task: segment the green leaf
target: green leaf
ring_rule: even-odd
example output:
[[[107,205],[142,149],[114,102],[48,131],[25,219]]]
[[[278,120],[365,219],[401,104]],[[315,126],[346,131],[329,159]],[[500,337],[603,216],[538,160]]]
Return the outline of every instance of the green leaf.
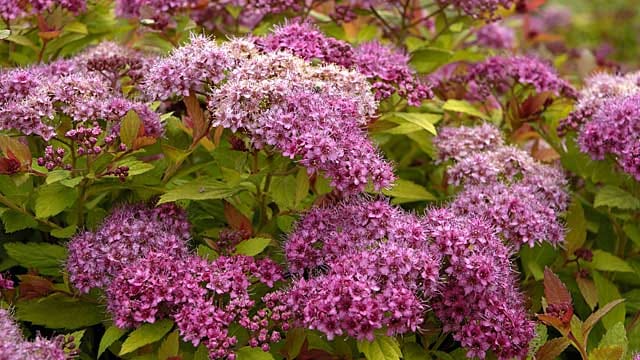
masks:
[[[598,301],[602,308],[608,310],[608,313],[602,317],[603,324],[607,330],[613,327],[618,322],[624,321],[626,313],[625,305],[614,303],[614,304],[618,305],[611,308],[604,306],[603,308],[602,304],[608,304],[622,298],[615,284],[603,276],[598,271],[593,271],[593,276],[596,287],[598,291]],[[598,314],[599,309],[593,315]],[[586,326],[588,319],[584,321]]]
[[[384,336],[378,335],[372,342],[366,341],[358,341],[357,346],[358,350],[363,353],[368,360],[399,360],[402,356],[399,344],[394,337]]]
[[[216,251],[205,245],[200,244],[202,245],[198,245],[197,250],[197,255],[201,257],[207,259],[211,261],[216,259],[220,256],[219,255]]]
[[[31,216],[22,213],[14,210],[9,210],[3,212],[0,216],[4,224],[4,229],[6,233],[11,233],[25,229],[30,228],[36,228],[38,225],[37,221]]]
[[[463,113],[472,116],[477,117],[483,119],[489,119],[487,115],[483,113],[471,104],[469,102],[462,100],[450,99],[445,102],[442,108],[447,111]]]
[[[624,350],[622,346],[610,346],[601,348],[600,347],[592,351],[589,355],[589,360],[620,360],[624,355]]]
[[[288,330],[285,336],[285,344],[282,350],[288,360],[293,360],[299,355],[303,345],[306,339],[306,334],[305,329],[301,328],[295,328]]]
[[[58,229],[54,229],[51,231],[51,235],[57,238],[65,239],[70,238],[76,233],[77,227],[76,225],[71,225],[64,228]]]
[[[91,326],[100,323],[104,318],[103,310],[101,305],[82,301],[60,294],[55,294],[48,297],[40,299],[18,302],[16,306],[17,310],[16,315],[19,320],[31,322],[36,325],[41,325],[53,329],[63,328],[66,329],[76,329]]]
[[[132,149],[134,141],[137,137],[140,127],[141,121],[137,113],[133,110],[129,110],[122,120],[120,124],[120,137],[122,142],[126,145],[128,149]]]
[[[294,176],[290,175],[289,176],[279,177],[274,178],[272,182],[270,193],[273,200],[280,208],[285,209],[290,209],[294,207],[296,199],[297,191],[297,180]]]
[[[46,185],[39,188],[37,197],[35,203],[35,214],[37,218],[47,218],[58,214],[73,205],[77,197],[77,193],[75,189],[69,188],[61,184],[56,183],[54,184]]]
[[[160,197],[158,204],[159,204],[181,200],[201,200],[222,199],[230,197],[237,193],[240,189],[232,189],[226,184],[220,181],[203,179],[199,179],[188,183],[180,185],[174,189],[168,191]]]
[[[271,243],[271,239],[267,238],[250,238],[239,243],[236,247],[235,253],[239,255],[255,256],[260,253]]]
[[[606,252],[602,250],[593,250],[593,257],[591,265],[595,269],[603,271],[630,272],[634,272],[633,268],[626,262],[622,259],[610,253]]]
[[[107,328],[101,340],[99,345],[99,349],[97,357],[99,358],[112,344],[118,340],[125,334],[126,330],[121,329],[115,326],[111,326]]]
[[[173,321],[166,319],[153,323],[148,323],[144,324],[129,334],[129,335],[123,344],[119,355],[121,356],[132,352],[143,346],[153,343],[161,339],[170,331],[173,326]]]
[[[298,205],[305,199],[309,192],[309,178],[306,169],[300,168],[296,176],[296,183],[295,202],[296,206]]]
[[[585,218],[583,207],[578,199],[574,199],[569,208],[567,215],[567,225],[568,231],[566,235],[565,245],[567,250],[566,250],[568,254],[573,254],[575,250],[583,246],[586,240],[587,230],[587,224]]]
[[[154,165],[134,158],[129,158],[125,160],[118,163],[117,166],[126,166],[129,168],[128,172],[129,176],[133,176],[142,174],[151,170],[154,169]]]
[[[85,24],[82,23],[78,21],[74,21],[64,26],[63,30],[70,32],[72,32],[82,34],[88,34],[88,30]]]
[[[197,349],[194,355],[194,359],[192,360],[209,360],[209,353],[207,349],[204,345],[201,344]]]
[[[28,268],[36,268],[41,274],[54,276],[59,275],[66,257],[66,249],[62,246],[44,243],[29,242],[31,243],[6,243],[4,247],[8,255],[15,260],[22,266]]]
[[[596,195],[594,201],[594,207],[605,206],[622,209],[640,209],[640,200],[619,187],[608,185],[600,189]]]
[[[395,112],[397,113],[392,113],[388,119],[395,122],[403,124],[396,119],[400,119],[418,126],[432,134],[435,135],[438,134],[434,125],[436,123],[443,117],[439,114],[423,113],[411,113]]]
[[[422,48],[415,51],[411,54],[411,64],[419,73],[427,73],[431,72],[447,62],[453,56],[453,52],[448,50],[430,47]]]
[[[640,229],[637,224],[631,223],[626,223],[623,227],[623,229],[625,233],[636,245],[640,246]]]
[[[177,356],[179,352],[179,333],[177,329],[171,333],[167,336],[161,344],[158,350],[158,360],[164,360]]]
[[[407,342],[404,346],[402,351],[404,360],[429,360],[431,359],[427,351],[418,344],[414,342]]]
[[[602,338],[598,346],[599,349],[604,348],[618,346],[622,348],[624,353],[627,351],[628,343],[626,330],[623,322],[617,322],[614,326],[610,328]]]
[[[38,46],[37,46],[28,38],[26,36],[20,35],[13,33],[6,37],[5,40],[14,43],[18,45],[25,46],[37,51],[39,50]]]
[[[76,331],[70,334],[66,334],[64,337],[65,339],[65,343],[71,343],[74,345],[74,349],[79,349],[80,346],[84,335],[86,331],[86,330],[87,329],[83,330]],[[72,351],[67,348],[64,352],[70,353],[68,352]],[[73,338],[72,342],[71,338]]]
[[[262,351],[260,348],[256,348],[245,346],[236,351],[236,360],[274,360],[274,357],[270,353]]]
[[[416,201],[429,201],[436,200],[435,196],[434,196],[423,187],[408,180],[398,179],[390,190],[383,190],[383,193],[388,196],[394,197],[393,202],[397,204]]]
[[[7,29],[4,29],[0,30],[0,40],[3,40],[10,36],[11,32],[11,31]]]
[[[50,184],[58,182],[62,180],[67,179],[71,176],[71,172],[67,170],[55,170],[50,172],[49,172],[46,179],[46,184]]]

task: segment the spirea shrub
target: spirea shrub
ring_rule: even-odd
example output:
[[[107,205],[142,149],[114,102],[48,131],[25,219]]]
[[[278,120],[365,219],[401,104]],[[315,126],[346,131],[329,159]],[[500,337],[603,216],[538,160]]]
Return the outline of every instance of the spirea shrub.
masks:
[[[85,1],[0,0],[0,360],[141,359],[347,359],[392,360],[425,358],[626,360],[638,352],[637,284],[640,195],[640,147],[637,140],[640,98],[638,76],[633,64],[615,61],[637,58],[626,9],[612,3],[590,16],[540,1],[486,0],[351,0],[319,1],[285,0],[125,0]],[[594,26],[593,20],[615,19],[615,30]],[[607,44],[594,45],[600,34],[607,34]]]

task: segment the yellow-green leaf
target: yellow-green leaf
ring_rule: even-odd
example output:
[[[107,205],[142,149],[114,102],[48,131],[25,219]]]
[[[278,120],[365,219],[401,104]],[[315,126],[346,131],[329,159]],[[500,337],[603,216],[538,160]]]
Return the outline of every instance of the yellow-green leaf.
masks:
[[[106,330],[100,341],[98,354],[97,357],[99,358],[111,345],[122,337],[126,331],[115,326],[109,326]]]
[[[271,239],[267,238],[250,238],[239,243],[236,247],[235,253],[239,255],[255,256],[262,252],[271,242]]]
[[[431,201],[436,199],[434,195],[433,195],[422,186],[407,180],[398,179],[392,188],[387,190],[382,190],[385,195],[393,197],[393,203],[403,203],[417,201]]]
[[[393,337],[379,335],[372,341],[357,341],[357,347],[360,352],[364,354],[367,360],[398,360],[403,356],[398,341]]]
[[[443,110],[447,111],[463,113],[472,116],[477,117],[483,119],[488,119],[489,117],[478,109],[468,102],[463,100],[450,99],[445,102],[443,106]]]
[[[121,356],[132,352],[143,346],[153,343],[161,339],[170,331],[173,326],[173,321],[166,319],[153,323],[148,323],[144,324],[132,332],[124,342],[119,355]]]
[[[133,110],[129,110],[122,120],[120,124],[120,136],[121,142],[125,144],[128,149],[132,149],[134,141],[136,138],[140,129],[141,121],[137,113]]]

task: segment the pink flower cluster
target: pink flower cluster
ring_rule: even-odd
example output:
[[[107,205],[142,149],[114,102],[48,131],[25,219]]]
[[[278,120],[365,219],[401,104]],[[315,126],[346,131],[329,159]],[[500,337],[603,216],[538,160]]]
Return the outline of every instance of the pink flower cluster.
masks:
[[[31,15],[39,14],[47,11],[51,11],[55,8],[57,8],[65,10],[75,14],[82,12],[86,9],[86,0],[31,0],[27,1],[13,0],[0,0],[0,18],[6,21],[10,21]]]
[[[0,359],[15,360],[66,360],[74,357],[75,351],[73,348],[73,344],[66,341],[64,336],[59,336],[53,339],[47,339],[38,335],[33,341],[29,341],[25,340],[18,325],[13,319],[8,310],[0,308]]]
[[[465,186],[451,204],[452,210],[461,215],[474,214],[488,219],[506,241],[517,247],[526,244],[530,246],[546,241],[556,245],[564,240],[563,225],[558,221],[559,213],[565,210],[568,204],[567,181],[560,169],[537,162],[527,153],[514,147],[503,145],[503,140],[497,136],[500,131],[487,124],[479,127],[444,128],[434,142],[441,152],[441,158],[458,160],[447,171],[449,184]]]
[[[580,92],[575,110],[560,125],[558,131],[563,134],[570,130],[578,130],[578,140],[581,151],[590,155],[593,160],[603,160],[608,157],[613,158],[624,171],[640,181],[640,139],[636,135],[640,127],[640,72],[623,75],[596,74],[587,80],[585,86]]]
[[[56,128],[63,117],[70,117],[74,125],[83,126],[99,121],[106,121],[100,128],[111,127],[111,135],[117,137],[118,124],[121,118],[130,110],[136,111],[144,125],[144,136],[158,138],[162,133],[159,115],[149,109],[145,104],[127,99],[117,92],[118,78],[114,75],[104,77],[95,77],[94,71],[104,72],[105,64],[119,61],[123,69],[116,74],[121,77],[125,75],[129,76],[142,65],[134,60],[114,60],[119,52],[124,59],[131,55],[125,48],[117,48],[111,45],[97,47],[76,58],[24,69],[17,69],[0,73],[0,130],[15,130],[26,135],[38,135],[47,141],[56,136]],[[107,51],[112,55],[104,55]]]
[[[516,38],[514,30],[506,26],[496,22],[490,23],[478,29],[475,33],[477,39],[472,43],[485,48],[498,49],[511,49],[514,47]]]
[[[482,357],[491,350],[501,359],[526,358],[529,342],[533,337],[533,322],[528,319],[523,300],[517,289],[517,282],[510,262],[511,250],[504,245],[491,225],[479,218],[461,215],[450,209],[433,209],[422,219],[391,206],[385,201],[373,201],[354,198],[334,206],[313,209],[302,218],[284,246],[291,272],[298,275],[291,288],[274,293],[266,299],[274,301],[273,312],[293,317],[295,325],[320,331],[330,339],[344,335],[362,339],[373,339],[375,331],[381,329],[392,335],[416,331],[421,325],[430,306],[448,331],[469,351],[467,355]]]
[[[444,258],[442,270],[442,285],[437,297],[431,302],[434,312],[443,324],[443,330],[452,332],[455,340],[468,350],[467,357],[485,358],[488,351],[492,351],[499,359],[526,359],[529,345],[535,334],[534,323],[527,315],[525,302],[518,289],[518,281],[510,261],[512,250],[503,244],[492,225],[477,215],[463,216],[450,209],[434,209],[426,214],[424,221],[426,232]]]
[[[370,181],[377,190],[389,186],[394,178],[390,164],[384,160],[368,138],[363,128],[376,110],[377,105],[368,82],[361,73],[330,64],[317,66],[289,53],[283,52],[262,53],[253,42],[244,39],[234,40],[222,46],[204,37],[192,37],[192,43],[176,50],[168,57],[157,61],[151,68],[144,82],[148,95],[156,99],[200,93],[206,93],[213,126],[220,126],[245,133],[255,148],[273,147],[286,156],[297,159],[311,172],[321,171],[331,179],[334,187],[346,194],[361,192]]]
[[[400,50],[385,46],[377,42],[368,42],[353,48],[350,44],[324,35],[314,26],[307,22],[290,22],[284,26],[276,28],[271,34],[257,40],[261,47],[269,51],[287,51],[307,60],[315,59],[327,63],[337,64],[348,68],[352,67],[370,79],[375,90],[377,100],[383,100],[397,92],[399,96],[406,98],[410,105],[419,106],[423,100],[433,97],[429,85],[418,79],[416,74],[409,64],[409,56]]]
[[[122,328],[133,327],[167,318],[174,320],[184,340],[191,342],[196,346],[203,342],[208,348],[212,359],[235,359],[234,348],[238,340],[229,327],[238,325],[247,330],[250,335],[249,345],[268,351],[270,342],[278,342],[281,336],[279,324],[289,319],[285,316],[272,317],[270,308],[258,308],[258,301],[252,295],[257,283],[270,287],[283,278],[281,268],[269,259],[259,260],[245,256],[220,256],[212,262],[192,254],[188,248],[190,225],[183,210],[172,204],[165,204],[152,208],[142,205],[125,205],[117,208],[105,220],[101,227],[94,232],[84,232],[74,237],[68,244],[67,270],[71,284],[84,294],[94,287],[105,290],[108,311],[113,315],[115,324]]]
[[[190,226],[187,220],[185,211],[173,204],[164,204],[156,208],[150,208],[146,206],[126,204],[118,207],[106,218],[101,226],[95,231],[86,231],[75,236],[67,245],[69,254],[66,265],[70,281],[81,292],[86,293],[93,288],[105,288],[111,283],[112,279],[128,265],[150,251],[162,251],[180,256],[188,253],[187,241],[190,237]]]
[[[194,255],[171,254],[163,251],[149,253],[121,270],[107,289],[107,307],[114,316],[115,323],[120,327],[133,327],[145,322],[152,323],[160,319],[169,318],[175,321],[184,341],[192,342],[196,347],[201,343],[207,346],[211,359],[234,359],[233,348],[238,341],[229,328],[234,324],[244,327],[250,334],[249,345],[268,351],[270,342],[279,342],[281,335],[277,323],[271,317],[269,308],[257,308],[257,301],[251,297],[253,287],[259,283],[270,287],[283,278],[279,266],[268,259],[258,260],[244,256],[220,257],[211,262]]]

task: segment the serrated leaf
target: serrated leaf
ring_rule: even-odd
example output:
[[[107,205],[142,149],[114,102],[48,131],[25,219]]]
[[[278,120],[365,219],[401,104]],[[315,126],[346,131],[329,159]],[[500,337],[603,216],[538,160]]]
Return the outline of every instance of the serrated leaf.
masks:
[[[70,238],[76,233],[77,227],[76,225],[71,225],[64,228],[56,229],[51,230],[51,235],[57,238],[63,239],[67,239]]]
[[[436,200],[435,196],[433,195],[422,186],[407,180],[398,179],[392,188],[383,190],[383,194],[396,198],[393,203],[400,203],[416,201],[429,201]]]
[[[36,325],[41,325],[53,329],[76,329],[91,326],[100,323],[104,318],[102,306],[97,304],[85,302],[59,294],[55,294],[45,298],[18,302],[16,306],[16,316],[19,320],[31,322]]]
[[[49,172],[46,178],[46,184],[52,184],[58,182],[62,180],[67,179],[71,176],[71,172],[67,170],[55,170],[50,172]]]
[[[576,280],[578,287],[585,301],[589,307],[593,310],[597,304],[598,300],[598,292],[593,281],[589,279],[578,276]]]
[[[447,111],[457,112],[461,113],[487,120],[488,116],[479,110],[468,102],[463,100],[449,99],[445,103],[442,108]]]
[[[36,220],[31,216],[22,213],[14,210],[7,210],[0,215],[4,224],[4,229],[6,233],[11,233],[25,229],[30,228],[36,228],[38,224]]]
[[[596,195],[594,201],[594,207],[605,206],[615,208],[632,210],[635,209],[640,209],[640,200],[624,190],[615,186],[608,185],[600,189]]]
[[[579,199],[574,199],[571,204],[568,210],[566,224],[568,231],[565,238],[566,253],[572,254],[579,248],[583,246],[586,240],[587,231],[584,210]]]
[[[243,241],[236,245],[235,254],[241,255],[254,256],[260,253],[271,243],[271,239],[267,238],[250,238]]]
[[[278,177],[273,179],[270,192],[273,200],[280,208],[285,209],[289,209],[295,207],[297,179],[290,175],[288,176]]]
[[[158,204],[173,202],[180,200],[200,200],[223,199],[234,195],[240,190],[230,188],[227,184],[215,180],[200,179],[181,185],[168,191],[160,197]]]
[[[245,346],[236,351],[236,360],[274,360],[274,357],[270,353],[262,351],[260,348],[256,348]]]
[[[167,319],[163,319],[155,323],[146,323],[141,326],[129,334],[127,338],[124,342],[120,351],[120,356],[130,353],[141,347],[155,342],[161,339],[170,331],[173,326],[173,322]]]
[[[37,218],[47,218],[58,214],[73,205],[77,197],[77,193],[75,189],[70,188],[58,183],[42,186],[41,186],[38,191],[35,203],[35,214]]]
[[[627,334],[624,323],[618,322],[612,327],[607,331],[600,341],[598,348],[599,349],[610,347],[614,347],[618,346],[622,348],[622,354],[626,353],[628,345]]]
[[[598,291],[598,301],[601,307],[585,321],[585,327],[592,328],[598,320],[602,319],[603,324],[607,330],[614,326],[617,322],[624,321],[626,312],[625,305],[621,303],[624,301],[621,297],[616,285],[596,271],[593,271],[593,276],[594,282]]]
[[[178,355],[179,351],[179,334],[178,330],[175,330],[167,336],[161,344],[158,350],[158,360],[166,360],[174,357]]]
[[[137,113],[133,110],[129,110],[123,118],[120,123],[120,136],[121,142],[125,144],[128,149],[133,149],[133,145],[134,141],[137,137],[141,125],[141,121]]]
[[[602,250],[593,250],[593,258],[591,264],[592,267],[598,270],[604,271],[627,272],[634,272],[633,268],[626,262],[622,259],[610,253],[606,252]]]
[[[624,349],[620,346],[607,346],[609,347],[598,348],[592,351],[589,355],[589,360],[621,360],[624,354]]]
[[[436,136],[437,131],[434,125],[436,123],[443,117],[439,114],[423,113],[416,113],[396,112],[389,115],[389,119],[395,122],[399,122],[396,120],[394,121],[393,119],[401,119],[412,124],[419,126],[423,129]]]
[[[66,257],[66,249],[62,246],[45,243],[29,242],[31,243],[19,243],[6,243],[4,247],[8,255],[15,260],[22,266],[29,269],[37,269],[40,274],[47,275],[56,276],[60,274],[63,263]]]
[[[74,345],[73,349],[79,349],[86,330],[80,330],[74,332],[70,334],[66,334],[64,337],[65,339],[65,343],[71,343]],[[73,351],[68,348],[64,352],[68,353],[71,351]]]
[[[119,328],[115,326],[109,326],[106,330],[100,341],[98,354],[97,357],[99,358],[106,350],[108,348],[114,343],[122,337],[127,331]]]
[[[546,300],[548,304],[572,304],[572,299],[570,294],[566,287],[555,273],[549,268],[545,268],[544,273],[544,292]]]
[[[366,359],[371,360],[398,360],[403,356],[398,341],[393,337],[377,335],[373,341],[358,341],[357,346],[358,350],[365,355]]]
[[[570,345],[570,341],[567,338],[563,337],[561,338],[557,338],[550,340],[543,345],[536,353],[536,360],[554,360]]]

